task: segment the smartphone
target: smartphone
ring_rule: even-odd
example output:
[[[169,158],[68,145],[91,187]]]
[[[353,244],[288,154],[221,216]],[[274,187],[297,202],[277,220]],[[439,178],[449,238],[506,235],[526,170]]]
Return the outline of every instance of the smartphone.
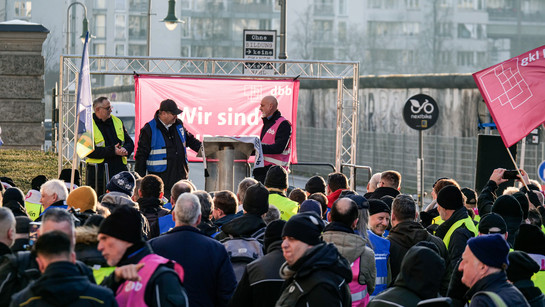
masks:
[[[41,222],[33,222],[29,223],[29,245],[30,247],[33,246],[36,241],[38,237],[38,231],[41,225]]]
[[[519,174],[517,170],[506,170],[505,172],[504,170],[503,177],[505,179],[517,179],[519,178]]]

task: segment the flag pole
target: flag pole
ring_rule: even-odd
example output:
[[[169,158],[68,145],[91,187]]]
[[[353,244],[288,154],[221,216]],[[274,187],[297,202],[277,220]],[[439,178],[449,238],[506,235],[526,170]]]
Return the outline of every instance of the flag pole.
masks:
[[[506,147],[506,149],[517,171],[519,175],[520,180],[528,192],[529,191],[530,191],[526,183],[525,181],[524,183],[523,177],[517,164],[509,149],[509,147]]]
[[[73,190],[74,183],[75,179],[75,173],[77,158],[77,147],[78,137],[77,132],[74,139],[74,147],[72,165],[71,174],[70,187],[69,192],[72,192]],[[75,131],[78,131],[79,127],[79,122],[80,116],[79,111],[76,118],[76,122]]]

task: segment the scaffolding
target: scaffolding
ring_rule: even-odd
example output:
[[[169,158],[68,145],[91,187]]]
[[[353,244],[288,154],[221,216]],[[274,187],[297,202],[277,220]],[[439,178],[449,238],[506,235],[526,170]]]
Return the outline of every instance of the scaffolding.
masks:
[[[347,61],[318,61],[266,60],[231,59],[209,58],[165,58],[143,57],[89,56],[90,76],[105,75],[120,76],[138,74],[203,78],[258,79],[285,79],[290,78],[304,80],[332,80],[337,81],[337,117],[335,167],[339,172],[343,166],[349,168],[349,182],[351,189],[355,188],[355,174],[356,170],[358,113],[359,101],[358,96],[359,62]],[[59,107],[58,160],[58,169],[72,167],[72,160],[75,132],[77,83],[81,61],[81,56],[69,55],[62,55],[60,62],[60,84]]]

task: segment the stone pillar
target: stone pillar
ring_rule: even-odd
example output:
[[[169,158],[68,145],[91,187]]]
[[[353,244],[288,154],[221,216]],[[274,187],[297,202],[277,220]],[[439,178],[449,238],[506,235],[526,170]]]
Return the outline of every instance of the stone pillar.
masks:
[[[0,23],[0,124],[2,129],[1,136],[4,144],[1,148],[41,150],[44,140],[44,130],[42,124],[45,114],[43,101],[44,97],[44,59],[42,55],[42,45],[50,31],[43,26],[38,24],[15,20]]]

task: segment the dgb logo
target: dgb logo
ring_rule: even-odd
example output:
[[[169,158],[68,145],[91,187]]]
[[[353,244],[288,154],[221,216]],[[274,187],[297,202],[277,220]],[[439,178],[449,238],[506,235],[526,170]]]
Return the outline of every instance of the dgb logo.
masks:
[[[292,90],[289,86],[285,85],[287,86],[275,86],[274,89],[271,90],[270,94],[274,96],[290,95],[292,94]]]

